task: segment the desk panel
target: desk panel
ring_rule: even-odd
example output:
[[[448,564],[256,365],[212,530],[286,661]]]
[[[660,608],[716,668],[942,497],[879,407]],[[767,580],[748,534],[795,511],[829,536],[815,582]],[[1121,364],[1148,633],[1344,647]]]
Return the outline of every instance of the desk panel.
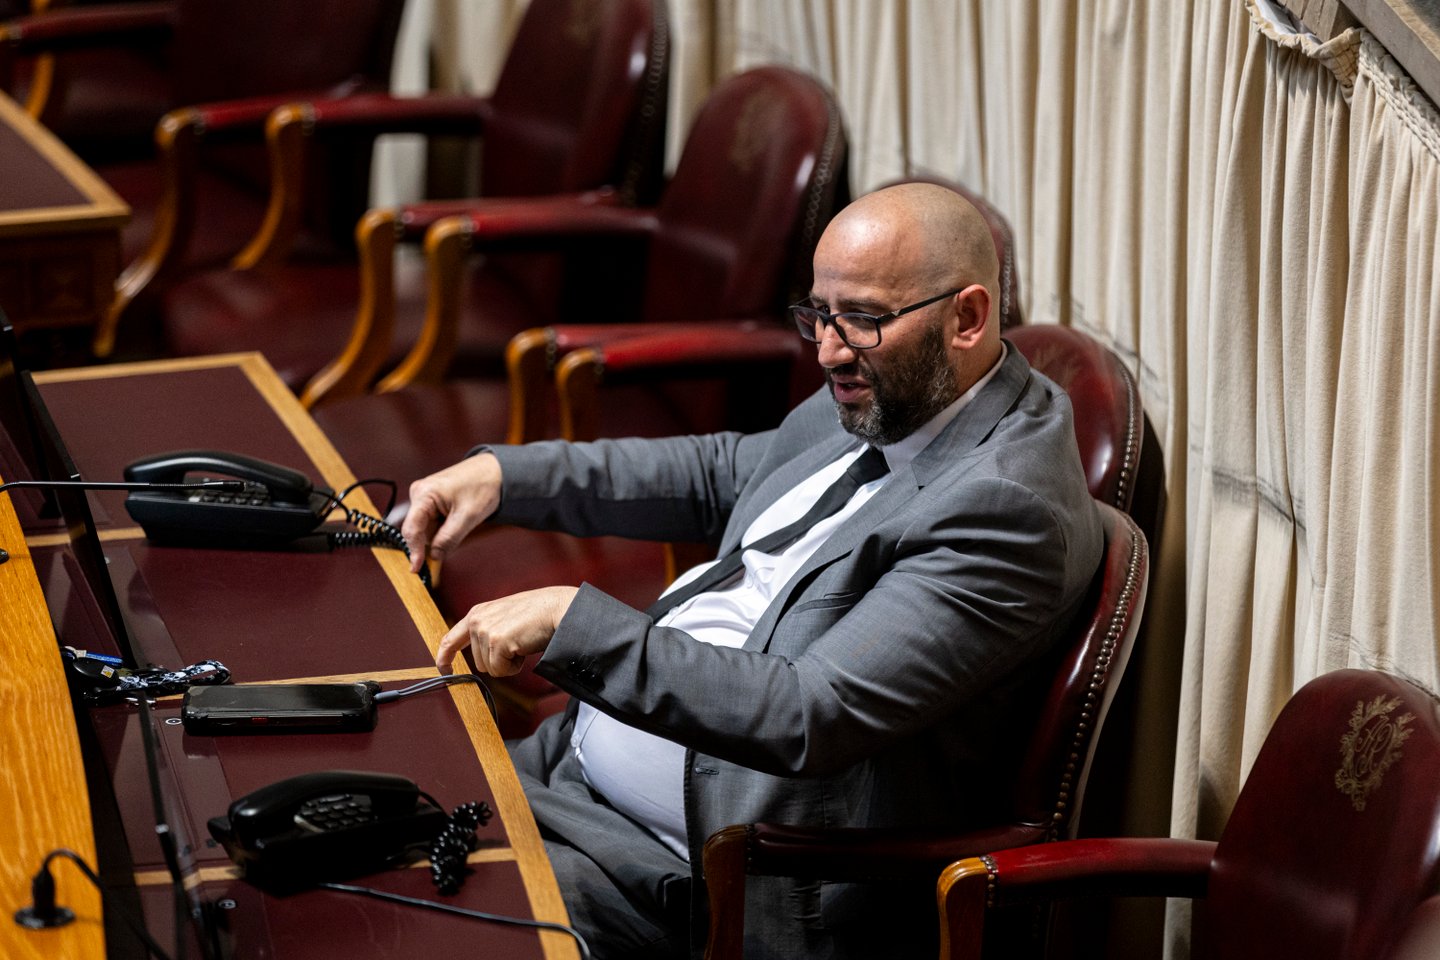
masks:
[[[70,327],[93,327],[112,299],[120,265],[120,229],[131,215],[128,207],[103,180],[43,126],[0,91],[0,227],[0,303],[19,332]]]

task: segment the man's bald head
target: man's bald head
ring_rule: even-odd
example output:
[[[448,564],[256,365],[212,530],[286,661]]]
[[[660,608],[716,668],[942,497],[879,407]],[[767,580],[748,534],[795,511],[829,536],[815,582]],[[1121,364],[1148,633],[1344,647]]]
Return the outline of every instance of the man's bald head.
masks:
[[[834,216],[819,246],[833,248],[829,251],[817,250],[817,265],[823,252],[838,254],[854,265],[859,259],[875,260],[878,268],[892,273],[892,283],[902,284],[906,273],[914,287],[935,290],[979,284],[994,292],[999,282],[999,264],[992,235],[982,215],[967,199],[947,187],[929,183],[903,183],[865,194]]]

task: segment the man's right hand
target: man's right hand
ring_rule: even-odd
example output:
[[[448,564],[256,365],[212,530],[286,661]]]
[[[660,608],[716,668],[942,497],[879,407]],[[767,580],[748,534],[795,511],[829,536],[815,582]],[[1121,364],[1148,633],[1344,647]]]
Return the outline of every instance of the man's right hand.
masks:
[[[418,572],[429,557],[439,561],[477,526],[495,512],[500,502],[502,473],[498,460],[492,453],[484,452],[468,458],[439,472],[413,482],[409,489],[410,507],[401,528],[411,552],[412,572]]]

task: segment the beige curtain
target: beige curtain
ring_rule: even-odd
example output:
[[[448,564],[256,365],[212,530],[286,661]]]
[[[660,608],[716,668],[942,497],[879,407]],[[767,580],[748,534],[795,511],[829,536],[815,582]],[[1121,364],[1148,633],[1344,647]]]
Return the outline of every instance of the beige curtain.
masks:
[[[1134,367],[1166,458],[1170,507],[1157,560],[1146,646],[1131,678],[1146,698],[1132,735],[1139,755],[1134,781],[1163,780],[1157,827],[1155,794],[1137,791],[1137,830],[1216,837],[1273,718],[1294,689],[1316,674],[1353,664],[1394,671],[1440,690],[1436,634],[1440,597],[1440,284],[1436,280],[1440,197],[1440,118],[1370,35],[1354,29],[1323,45],[1265,0],[670,0],[676,59],[672,90],[672,163],[694,110],[717,77],[766,61],[812,71],[833,86],[846,113],[856,191],[925,169],[984,191],[1008,215],[1016,231],[1024,305],[1029,321],[1073,324],[1107,340]],[[437,19],[515,4],[437,0]],[[1174,955],[1187,952],[1178,919],[1169,944]]]

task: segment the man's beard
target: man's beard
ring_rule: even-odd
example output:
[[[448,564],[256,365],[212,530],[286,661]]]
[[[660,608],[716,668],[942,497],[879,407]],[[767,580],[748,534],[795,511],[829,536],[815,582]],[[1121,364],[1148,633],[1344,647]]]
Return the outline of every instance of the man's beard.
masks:
[[[855,362],[825,373],[833,395],[833,375],[860,372],[870,386],[870,402],[867,409],[850,408],[836,401],[836,407],[841,425],[845,430],[875,446],[887,446],[902,440],[928,421],[957,398],[959,394],[955,373],[949,363],[941,324],[937,323],[927,329],[921,338],[908,353],[894,356],[883,374],[867,363],[862,351]]]

